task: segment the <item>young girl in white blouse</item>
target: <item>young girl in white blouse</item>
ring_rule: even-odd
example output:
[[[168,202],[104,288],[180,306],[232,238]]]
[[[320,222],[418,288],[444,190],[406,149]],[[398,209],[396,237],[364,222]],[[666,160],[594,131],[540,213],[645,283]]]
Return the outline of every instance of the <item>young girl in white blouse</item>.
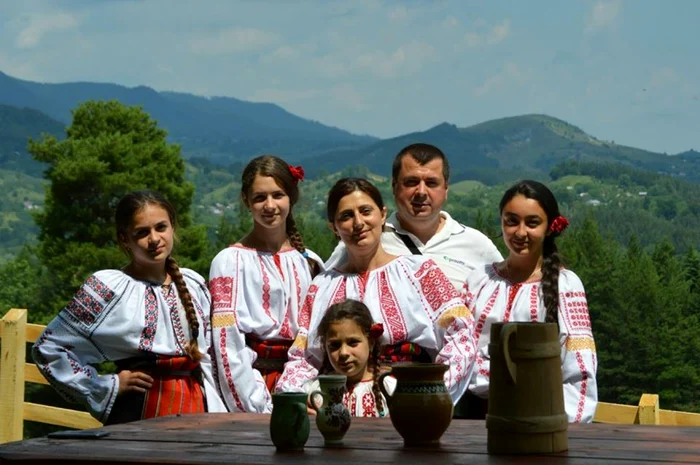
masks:
[[[39,369],[54,388],[65,398],[83,404],[96,419],[107,424],[118,423],[173,414],[226,411],[216,389],[208,349],[210,297],[203,278],[194,271],[179,267],[171,256],[176,222],[176,212],[170,203],[155,191],[140,191],[125,196],[118,204],[115,217],[118,243],[130,258],[130,263],[120,270],[101,270],[88,278],[71,301],[47,327],[33,347],[32,355]],[[112,360],[118,367],[118,374],[99,374],[93,364]]]
[[[375,323],[367,306],[358,300],[346,299],[348,300],[331,305],[319,323],[318,332],[319,341],[324,351],[324,362],[319,373],[324,374],[334,373],[347,376],[347,391],[343,401],[352,416],[363,417],[388,417],[387,403],[380,391],[377,379],[380,374],[380,352],[381,348],[379,340],[384,331],[382,323]],[[385,377],[385,388],[391,393],[395,389],[396,381],[393,377]],[[320,388],[318,381],[314,381],[307,388],[308,393]]]
[[[557,201],[551,191],[544,185],[536,181],[524,180],[509,188],[503,196],[499,206],[504,241],[510,253],[503,262],[487,264],[473,271],[465,282],[465,302],[474,313],[476,323],[477,353],[476,366],[469,385],[468,398],[469,409],[468,418],[483,418],[486,411],[490,373],[488,348],[491,323],[512,321],[557,323],[559,328],[565,407],[570,422],[591,422],[596,410],[597,400],[596,370],[597,364],[595,347],[583,284],[574,272],[563,267],[555,240],[568,227],[568,221],[560,213]]]
[[[241,189],[242,202],[253,216],[253,229],[235,244],[221,251],[212,262],[209,275],[212,298],[212,334],[216,373],[222,397],[230,411],[271,413],[271,395],[287,359],[287,353],[298,331],[299,311],[312,279],[321,269],[321,258],[306,248],[296,225],[292,211],[299,198],[298,184],[304,177],[303,168],[290,166],[278,156],[266,155],[251,160],[242,172]]]

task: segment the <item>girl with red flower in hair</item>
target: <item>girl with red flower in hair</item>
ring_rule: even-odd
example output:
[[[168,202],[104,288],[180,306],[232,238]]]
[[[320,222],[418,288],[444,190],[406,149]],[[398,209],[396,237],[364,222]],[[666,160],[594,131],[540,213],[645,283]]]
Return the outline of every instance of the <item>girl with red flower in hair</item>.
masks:
[[[383,323],[375,323],[368,307],[362,302],[350,298],[330,306],[319,323],[317,336],[324,353],[324,359],[320,374],[338,374],[347,376],[347,391],[343,401],[352,416],[361,417],[388,417],[387,403],[380,391],[378,380],[380,374],[380,338],[384,332]],[[397,382],[394,377],[385,377],[384,381],[386,390],[392,393]],[[318,381],[313,381],[305,391],[312,392],[320,388]]]
[[[292,211],[299,198],[298,184],[304,177],[303,168],[290,166],[278,156],[264,155],[251,160],[242,172],[241,191],[242,202],[253,216],[253,228],[240,241],[221,251],[212,262],[210,270],[210,291],[212,295],[212,347],[220,393],[230,411],[271,413],[271,392],[282,372],[288,351],[298,331],[298,315],[311,281],[322,269],[322,260],[314,253],[306,248],[295,222]]]
[[[488,348],[492,322],[542,322],[557,323],[559,328],[565,407],[570,422],[591,422],[597,406],[596,368],[597,364],[595,347],[583,284],[574,272],[564,268],[555,241],[568,225],[568,220],[561,214],[555,197],[545,184],[525,179],[506,190],[499,205],[504,242],[509,250],[508,258],[499,263],[490,263],[473,271],[467,278],[464,288],[465,301],[474,314],[476,322],[477,354],[476,364],[468,389],[466,418],[483,418],[486,412],[490,372]]]

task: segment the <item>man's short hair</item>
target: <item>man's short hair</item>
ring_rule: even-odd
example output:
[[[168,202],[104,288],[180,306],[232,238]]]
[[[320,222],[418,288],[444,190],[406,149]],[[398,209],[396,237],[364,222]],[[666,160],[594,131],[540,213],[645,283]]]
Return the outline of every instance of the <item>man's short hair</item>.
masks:
[[[402,159],[408,154],[422,166],[437,158],[441,159],[443,164],[443,175],[446,185],[449,180],[449,163],[444,153],[439,149],[432,145],[424,143],[415,143],[403,148],[395,157],[392,166],[392,186],[397,182],[401,168]]]

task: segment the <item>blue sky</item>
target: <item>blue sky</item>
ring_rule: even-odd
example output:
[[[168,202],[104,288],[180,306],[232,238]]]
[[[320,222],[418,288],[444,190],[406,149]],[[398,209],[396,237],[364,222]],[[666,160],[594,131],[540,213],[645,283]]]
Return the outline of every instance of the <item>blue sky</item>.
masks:
[[[488,1],[281,1],[167,0],[25,0],[0,2],[0,70],[15,77],[44,82],[93,81],[238,98],[276,103],[298,115],[355,132],[386,138],[428,128],[445,121],[464,127],[494,118],[530,113],[545,113],[573,123],[597,138],[672,154],[700,146],[700,30],[700,2],[692,0]]]

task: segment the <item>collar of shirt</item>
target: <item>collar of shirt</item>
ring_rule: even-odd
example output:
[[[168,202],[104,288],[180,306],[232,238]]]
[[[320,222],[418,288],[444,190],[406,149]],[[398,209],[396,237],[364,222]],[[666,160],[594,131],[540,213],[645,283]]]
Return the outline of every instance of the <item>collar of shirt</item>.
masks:
[[[397,216],[397,212],[392,213],[386,222],[386,226],[401,234],[407,234],[415,242],[418,247],[422,247],[428,244],[441,242],[448,239],[450,236],[464,232],[464,228],[460,223],[456,221],[445,211],[441,211],[440,215],[445,219],[445,223],[442,229],[435,234],[425,245],[414,235],[408,231],[402,228]]]

